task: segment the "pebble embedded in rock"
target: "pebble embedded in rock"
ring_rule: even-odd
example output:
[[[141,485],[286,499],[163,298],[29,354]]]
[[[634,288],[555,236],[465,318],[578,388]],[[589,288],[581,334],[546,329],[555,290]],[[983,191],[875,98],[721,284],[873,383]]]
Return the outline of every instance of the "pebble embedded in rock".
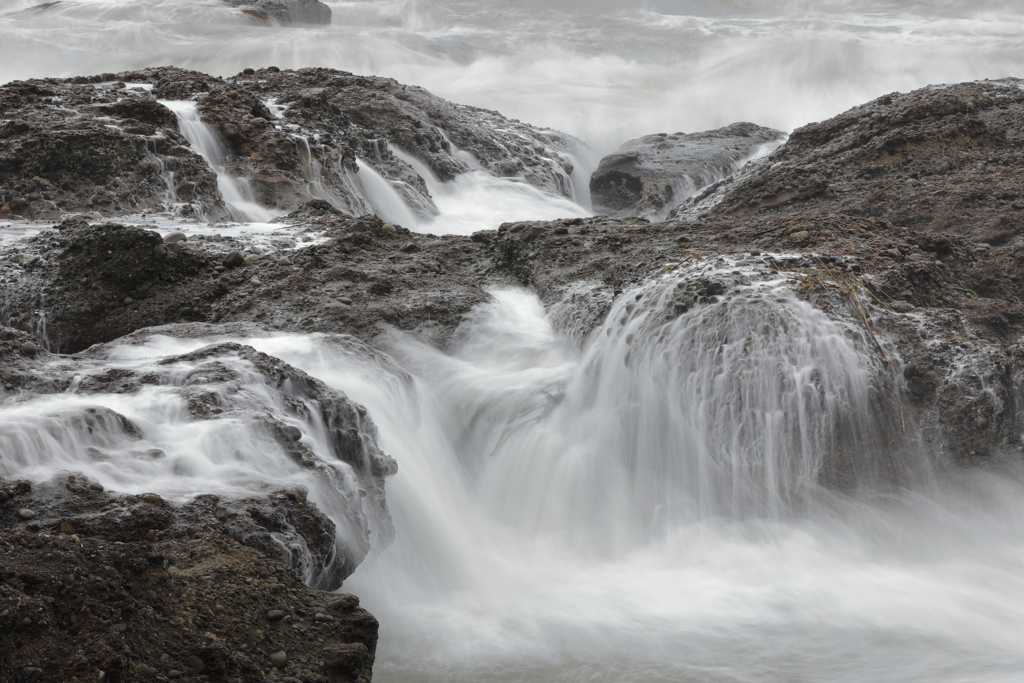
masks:
[[[155,674],[156,670],[143,663],[141,663],[135,666],[135,671],[137,675],[142,676],[149,676]]]
[[[93,491],[100,492],[104,491],[103,485],[98,482],[93,482],[89,484],[89,488]]]
[[[33,356],[38,352],[38,348],[36,344],[32,342],[25,342],[21,348],[23,354]]]
[[[227,255],[223,261],[223,265],[229,268],[234,268],[240,266],[245,263],[245,259],[241,252],[233,251]]]
[[[245,262],[255,262],[260,260],[260,256],[256,254],[250,254],[244,257]]]
[[[292,261],[287,257],[283,257],[277,261],[277,265],[284,267],[292,265]]]
[[[314,621],[321,622],[329,622],[334,620],[334,618],[328,615],[321,613],[316,613],[314,616]]]
[[[198,656],[192,655],[185,659],[183,663],[187,668],[191,669],[197,673],[201,673],[205,668],[205,663]]]
[[[32,519],[36,517],[36,512],[30,509],[26,508],[18,509],[18,516],[23,520],[28,520]]]
[[[287,655],[285,651],[278,651],[270,654],[268,657],[269,662],[275,667],[280,669],[285,667],[287,665],[288,659]]]
[[[164,243],[176,244],[179,242],[183,242],[187,241],[187,236],[182,232],[172,232],[164,237]]]
[[[167,677],[172,680],[180,678],[183,674],[180,670],[172,669],[167,673]]]
[[[803,239],[808,237],[808,231],[798,231],[790,234],[790,237],[794,239]]]
[[[274,622],[282,620],[285,616],[284,612],[280,610],[271,610],[266,613],[266,617],[268,621]]]
[[[347,594],[339,594],[338,597],[329,607],[334,611],[346,611],[357,608],[360,603],[359,598],[355,595],[345,593]]]

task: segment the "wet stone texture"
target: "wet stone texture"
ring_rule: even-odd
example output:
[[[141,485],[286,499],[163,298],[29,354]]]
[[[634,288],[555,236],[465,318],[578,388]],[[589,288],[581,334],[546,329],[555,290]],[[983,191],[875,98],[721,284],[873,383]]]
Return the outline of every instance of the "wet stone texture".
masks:
[[[156,495],[127,496],[98,491],[82,476],[69,475],[39,484],[17,481],[0,481],[0,681],[116,681],[173,680],[265,681],[268,676],[314,682],[370,680],[378,622],[360,606],[356,596],[313,590],[257,540],[238,542],[240,524],[260,525],[260,515],[251,511],[267,509],[288,517],[307,517],[313,525],[331,525],[313,506],[303,503],[301,492],[281,490],[260,498],[226,501],[203,495],[187,506],[173,506]],[[15,514],[16,509],[31,509],[37,514],[27,522]],[[285,651],[285,664],[272,655]]]
[[[125,84],[133,76],[105,74],[93,77],[15,82],[0,86],[0,217],[57,218],[68,212],[91,212],[106,216],[166,207],[176,200],[206,208],[214,217],[222,206],[214,174],[178,131],[175,115],[145,90]]]
[[[690,134],[681,133],[648,135],[625,143],[614,153],[603,158],[590,179],[591,198],[596,212],[617,216],[642,216],[650,219],[663,217],[693,194],[711,183],[731,174],[741,163],[768,145],[781,143],[785,136],[782,132],[748,123],[740,122],[716,130]]]
[[[214,234],[167,242],[151,223],[125,227],[106,218],[72,218],[23,242],[0,245],[0,376],[3,400],[15,400],[21,391],[63,392],[78,365],[96,357],[60,355],[122,338],[126,344],[157,333],[193,338],[278,330],[316,332],[360,353],[378,353],[394,330],[415,334],[443,349],[457,336],[459,323],[495,286],[529,286],[536,291],[561,329],[582,340],[600,324],[613,303],[643,281],[705,263],[751,267],[777,274],[796,294],[847,326],[886,374],[878,398],[893,432],[919,428],[938,466],[993,467],[1020,458],[1024,261],[1024,91],[1017,79],[971,83],[887,96],[798,130],[774,153],[703,189],[660,222],[632,216],[513,222],[466,237],[417,234],[324,197],[304,196],[302,165],[311,157],[350,171],[358,156],[422,194],[410,167],[375,141],[385,138],[446,179],[463,170],[438,131],[476,154],[492,173],[517,175],[556,193],[570,171],[558,162],[565,139],[549,132],[523,132],[516,147],[491,148],[498,115],[442,102],[395,82],[315,69],[286,74],[268,68],[223,80],[165,68],[138,73],[160,98],[192,98],[232,145],[234,169],[247,173],[265,201],[294,211],[279,222],[293,233],[260,245]],[[337,598],[310,590],[266,548],[242,543],[259,516],[204,497],[190,511],[57,482],[42,486],[3,481],[0,565],[0,679],[95,680],[133,680],[151,675],[257,681],[271,668],[270,655],[298,680],[359,680],[373,659],[372,617]],[[0,126],[0,177],[7,213],[30,217],[75,210],[85,203],[74,160],[52,171],[24,170],[35,158],[21,141],[61,137],[46,97],[67,97],[90,84],[88,107],[114,107],[104,76],[72,82],[10,84],[0,96],[32,116]],[[686,316],[703,306],[723,306],[744,277],[737,271],[720,281],[688,282],[665,316]],[[260,132],[274,98],[303,134],[333,126],[328,150],[298,148],[296,138]],[[118,519],[117,510],[139,509],[146,534],[88,527],[86,519]],[[326,421],[347,419],[345,405],[308,380],[302,395],[316,401]],[[98,390],[132,392],[141,378],[114,373],[97,380]],[[262,423],[298,462],[306,457],[283,424]],[[233,348],[272,378],[289,375],[276,360]],[[204,380],[218,380],[220,369],[201,353],[191,359]],[[70,187],[31,198],[36,175],[60,186],[63,173]],[[357,460],[354,444],[341,432],[333,446],[343,459]],[[824,483],[842,488],[852,469],[840,461]],[[365,475],[382,479],[390,472],[388,459],[368,460]],[[213,414],[201,391],[188,387],[196,415]],[[286,494],[262,498],[257,508],[295,505]],[[102,154],[94,171],[101,180],[115,171]],[[128,212],[126,200],[106,205],[109,215]],[[305,522],[289,523],[302,535]]]

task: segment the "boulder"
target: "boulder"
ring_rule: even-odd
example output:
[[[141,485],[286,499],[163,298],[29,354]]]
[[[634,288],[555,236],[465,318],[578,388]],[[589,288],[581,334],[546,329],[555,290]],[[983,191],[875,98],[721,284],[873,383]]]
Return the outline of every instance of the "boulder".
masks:
[[[131,77],[104,73],[95,77],[17,81],[0,86],[0,110],[5,120],[0,125],[0,215],[16,214],[31,219],[52,219],[69,212],[89,212],[110,216],[155,209],[164,211],[184,202],[190,211],[217,217],[223,209],[215,175],[178,131],[175,115],[144,89],[130,87]]]
[[[654,134],[626,142],[614,153],[603,158],[590,180],[591,196],[595,212],[616,216],[639,216],[652,219],[661,218],[700,189],[735,171],[745,160],[781,142],[785,136],[782,132],[742,121],[716,130],[690,134]]]
[[[232,6],[239,8],[241,11],[259,22],[270,25],[287,25],[302,24],[325,25],[331,23],[332,13],[329,7],[318,0],[228,0]]]

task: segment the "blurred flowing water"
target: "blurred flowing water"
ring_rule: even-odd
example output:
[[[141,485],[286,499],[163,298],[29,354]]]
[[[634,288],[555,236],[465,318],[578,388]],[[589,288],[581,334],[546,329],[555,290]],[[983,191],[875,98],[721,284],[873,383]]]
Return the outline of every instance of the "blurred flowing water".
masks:
[[[855,331],[806,305],[765,272],[746,272],[749,283],[676,315],[666,314],[690,280],[736,264],[702,264],[652,280],[618,297],[606,321],[582,341],[528,291],[501,290],[467,319],[447,353],[398,333],[379,341],[380,353],[360,353],[321,335],[282,335],[240,340],[300,367],[365,404],[379,428],[380,444],[400,465],[387,490],[398,536],[392,545],[373,554],[346,584],[382,622],[375,680],[387,682],[693,681],[697,682],[1018,681],[1024,668],[1024,489],[1021,471],[947,471],[919,447],[915,426],[893,421],[891,372]],[[1024,58],[1024,6],[1015,1],[657,0],[629,5],[599,0],[393,1],[329,2],[335,17],[331,27],[255,27],[217,0],[77,0],[33,10],[31,0],[0,0],[0,80],[103,72],[170,64],[227,76],[247,67],[329,66],[422,85],[440,96],[574,134],[593,147],[589,165],[630,137],[656,132],[699,131],[742,120],[789,130],[883,94],[943,82],[1021,75]],[[189,423],[170,390],[152,387],[142,396],[11,397],[0,403],[0,475],[42,478],[61,468],[80,469],[115,490],[154,491],[179,498],[204,491],[241,492],[277,479],[310,485],[313,498],[332,514],[330,485],[305,478],[273,443],[229,421],[215,426]],[[485,174],[468,174],[447,186],[427,178],[448,232],[468,232],[506,220],[587,214],[588,207],[503,184]],[[108,418],[86,440],[74,415],[97,404],[128,416],[166,457],[147,461]],[[143,366],[209,342],[154,337],[144,344],[108,350],[109,362]],[[255,374],[240,394],[273,413],[277,400]],[[368,175],[361,181],[374,202],[389,203],[392,190]],[[389,219],[415,221],[394,205]],[[107,460],[89,459],[88,448],[102,450]],[[224,441],[245,445],[225,456]]]
[[[248,18],[217,0],[65,0],[42,8],[36,0],[0,0],[0,82],[18,78],[81,75],[168,64],[227,76],[248,67],[277,66],[283,68],[321,66],[396,78],[457,102],[497,110],[507,116],[573,134],[591,146],[593,153],[579,160],[576,183],[583,188],[598,159],[632,137],[659,132],[697,132],[744,120],[788,131],[889,92],[939,83],[1019,75],[1024,61],[1024,6],[1018,0],[937,1],[883,0],[650,0],[626,4],[602,0],[456,0],[387,0],[329,1],[334,23],[321,27],[267,27],[250,25]],[[467,212],[475,223],[494,226],[504,220],[544,218],[564,209],[559,197],[510,196],[510,187],[496,189],[464,181],[454,194],[463,198],[430,231],[463,232]],[[574,214],[589,211],[588,196],[581,192]]]

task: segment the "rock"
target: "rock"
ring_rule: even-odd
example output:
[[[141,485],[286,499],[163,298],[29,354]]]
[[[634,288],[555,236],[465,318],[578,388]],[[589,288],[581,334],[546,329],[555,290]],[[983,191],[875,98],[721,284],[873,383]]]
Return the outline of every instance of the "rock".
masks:
[[[354,595],[345,593],[346,594],[339,594],[334,602],[331,603],[331,609],[334,611],[342,612],[351,610],[359,607],[360,602],[358,597]]]
[[[369,680],[373,661],[372,653],[361,643],[347,643],[343,644],[328,644],[323,649],[323,658],[324,664],[332,681],[355,680],[362,678]]]
[[[475,155],[484,171],[499,177],[517,177],[539,189],[569,198],[573,196],[572,183],[564,168],[564,157],[576,154],[582,145],[571,136],[505,119],[496,113],[452,104],[417,87],[402,85],[390,79],[361,76],[329,69],[311,68],[294,71],[259,69],[254,76],[239,75],[214,86],[196,103],[204,118],[220,130],[229,149],[228,168],[248,179],[260,204],[289,212],[307,203],[311,194],[328,201],[337,209],[356,216],[372,213],[372,202],[352,185],[350,176],[358,171],[356,156],[390,180],[414,213],[426,221],[438,213],[425,181],[413,167],[392,154],[390,144],[421,160],[443,182],[472,170],[462,158],[452,152],[452,144]],[[273,99],[287,106],[284,116],[293,129],[285,133],[268,127],[244,131],[256,119],[274,119],[262,102]],[[303,161],[293,141],[297,135],[308,139],[311,162]],[[310,164],[319,169],[316,179],[303,173]]]
[[[255,262],[260,260],[260,256],[256,254],[250,254],[245,256],[245,262]]]
[[[30,520],[36,518],[36,512],[31,509],[23,508],[18,510],[18,515],[20,519],[25,520]]]
[[[98,482],[91,482],[88,488],[93,491],[100,492],[104,491],[103,485]]]
[[[288,662],[288,657],[285,651],[279,651],[268,654],[268,660],[271,665],[279,669],[285,668]]]
[[[68,213],[89,211],[106,216],[126,214],[155,208],[172,209],[175,202],[195,204],[212,217],[224,210],[213,171],[201,156],[192,151],[178,130],[176,116],[145,90],[124,88],[125,79],[106,74],[99,78],[90,77],[42,81],[16,81],[0,86],[0,109],[7,119],[19,121],[17,129],[10,129],[0,140],[0,158],[4,159],[0,180],[0,202],[12,212],[34,219],[58,219]],[[157,74],[176,72],[172,69],[155,69],[134,79],[149,83],[158,79]],[[175,186],[169,186],[163,173],[168,168],[174,169]],[[21,188],[30,189],[24,197]],[[44,175],[61,182],[51,182]]]
[[[650,135],[624,143],[616,152],[603,158],[590,179],[590,189],[595,211],[614,216],[634,215],[650,218],[663,217],[697,191],[736,170],[737,165],[767,145],[780,142],[786,136],[782,132],[748,123],[735,123],[722,129],[686,135],[681,133]]]
[[[244,264],[245,263],[245,259],[241,253],[237,251],[231,251],[224,259],[222,263],[228,268],[235,268]]]
[[[167,673],[167,677],[172,680],[175,680],[183,676],[183,672],[176,669],[172,669]]]
[[[268,621],[273,622],[279,621],[283,619],[286,615],[282,610],[271,610],[266,613],[266,617]]]
[[[42,679],[44,671],[39,667],[27,666],[21,668],[14,683],[36,683]]]
[[[409,242],[401,246],[399,250],[404,253],[410,253],[415,252],[420,250],[420,247],[414,242]]]
[[[25,342],[21,347],[21,352],[26,355],[30,356],[34,356],[39,351],[38,347],[35,343],[31,342]]]
[[[902,371],[903,377],[908,380],[913,378],[919,375],[920,371],[917,367],[913,362],[908,362],[904,367]]]
[[[277,265],[281,267],[287,267],[293,265],[292,261],[287,257],[282,257],[277,261]]]
[[[331,23],[332,13],[329,7],[318,0],[228,0],[229,4],[237,8],[260,23],[281,25],[304,24],[322,25]],[[244,69],[242,74],[247,76],[255,74],[255,69]]]
[[[334,618],[326,614],[320,613],[316,613],[314,616],[314,621],[319,622],[329,622],[334,621]]]
[[[198,656],[193,655],[186,658],[183,662],[183,664],[197,674],[203,672],[206,668],[205,662]]]
[[[184,233],[179,231],[168,233],[164,238],[164,242],[170,244],[176,244],[180,242],[187,242],[187,235]]]
[[[790,234],[790,238],[798,240],[806,239],[810,233],[807,231],[798,231]]]
[[[146,677],[154,675],[158,671],[144,663],[140,663],[135,666],[135,673],[140,676]]]

